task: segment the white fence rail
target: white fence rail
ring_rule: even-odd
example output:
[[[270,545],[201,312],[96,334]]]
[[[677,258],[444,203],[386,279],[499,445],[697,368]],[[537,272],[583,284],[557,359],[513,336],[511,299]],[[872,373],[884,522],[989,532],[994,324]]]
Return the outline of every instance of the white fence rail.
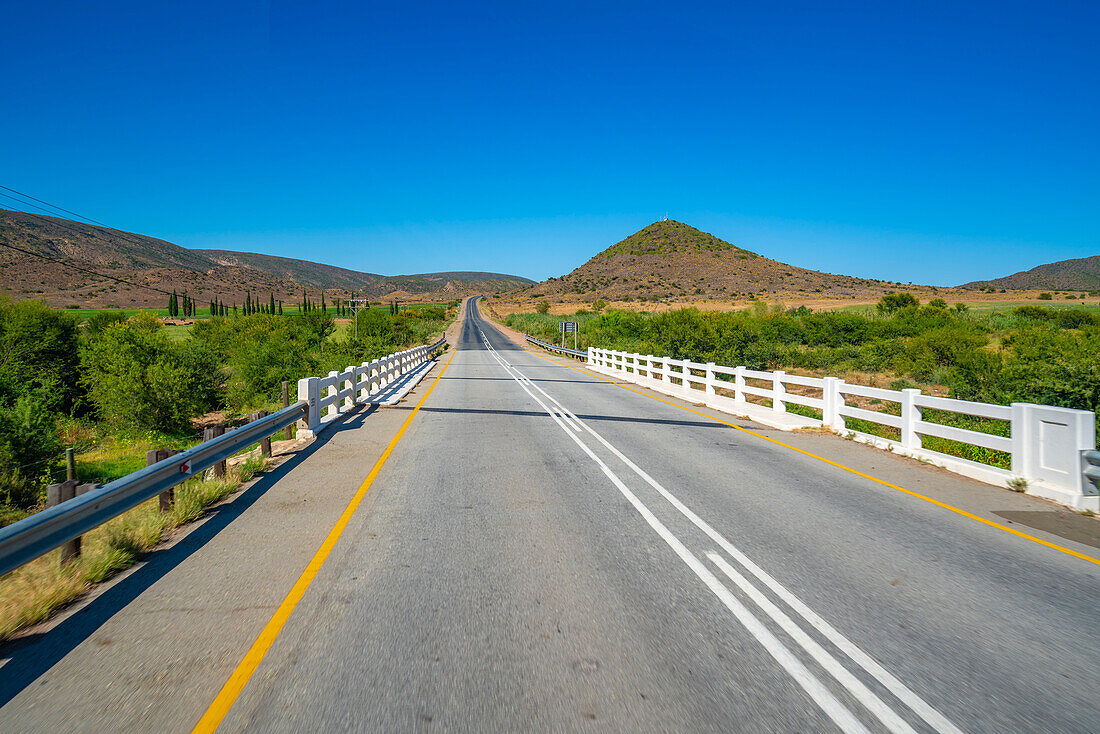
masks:
[[[593,370],[623,378],[652,389],[785,430],[822,426],[868,444],[927,461],[943,468],[1000,486],[1026,479],[1026,491],[1080,509],[1100,510],[1096,484],[1087,475],[1086,453],[1095,450],[1095,416],[1092,412],[1024,403],[1005,406],[924,395],[919,389],[890,390],[850,384],[836,377],[817,378],[789,375],[782,371],[760,371],[589,347],[587,364]],[[1011,456],[1009,470],[931,450],[922,445],[924,437],[933,437],[1004,452]],[[926,409],[1005,422],[1008,437],[925,420]],[[846,419],[861,420],[897,430],[897,440],[851,430]],[[820,411],[821,417],[809,417],[787,409],[792,404]],[[885,413],[852,404],[857,403],[893,406]]]
[[[323,430],[341,415],[360,404],[392,401],[379,396],[387,396],[387,389],[428,362],[434,353],[444,345],[445,340],[441,338],[435,344],[420,346],[356,366],[348,366],[343,372],[333,371],[324,377],[308,377],[298,381],[298,398],[309,405],[308,415],[303,419],[298,432],[300,436],[312,436]]]

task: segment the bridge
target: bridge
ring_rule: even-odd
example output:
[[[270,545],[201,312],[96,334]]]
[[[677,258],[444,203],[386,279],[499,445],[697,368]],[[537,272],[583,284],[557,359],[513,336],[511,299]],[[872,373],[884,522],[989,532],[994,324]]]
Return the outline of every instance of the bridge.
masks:
[[[334,411],[315,441],[55,620],[0,650],[0,731],[465,731],[1088,732],[1100,729],[1100,634],[1096,622],[1100,577],[1099,524],[1051,504],[820,430],[782,431],[647,383],[629,359],[602,352],[599,367],[539,348],[481,316],[476,300],[468,302],[457,339],[404,398]],[[326,382],[336,404],[357,389],[355,374]],[[321,426],[307,389],[302,414]]]

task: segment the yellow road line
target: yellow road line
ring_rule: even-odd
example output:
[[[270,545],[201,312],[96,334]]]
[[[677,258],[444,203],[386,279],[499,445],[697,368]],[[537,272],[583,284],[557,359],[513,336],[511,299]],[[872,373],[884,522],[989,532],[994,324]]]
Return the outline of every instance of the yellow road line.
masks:
[[[388,458],[420,409],[435,388],[456,353],[452,350],[451,356],[422,398],[397,432],[353,497],[339,519],[288,594],[193,730],[194,734],[214,732],[228,713],[235,702],[280,633],[285,624],[338,541],[362,500]]]
[[[981,517],[967,511],[919,493],[902,487],[818,455],[702,412],[661,398],[626,385],[597,373],[562,362],[525,348],[529,353],[554,363],[600,379],[625,389],[709,419],[748,434],[836,467],[895,490],[930,503],[986,525],[1095,564],[1100,565],[1099,559],[1022,532],[1015,529]]]

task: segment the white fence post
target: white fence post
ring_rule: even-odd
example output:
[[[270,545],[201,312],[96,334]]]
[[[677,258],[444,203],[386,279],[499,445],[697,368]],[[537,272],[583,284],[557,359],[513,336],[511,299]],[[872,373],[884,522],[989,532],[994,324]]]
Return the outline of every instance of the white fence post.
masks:
[[[300,427],[314,433],[320,424],[320,416],[318,408],[319,397],[318,378],[314,377],[309,377],[298,380],[298,400],[305,400],[308,404],[307,416],[300,423]]]
[[[744,366],[738,366],[735,368],[734,393],[734,401],[745,402],[745,392],[744,394],[745,383]]]
[[[707,396],[714,396],[716,393],[716,386],[715,363],[713,362],[706,363],[705,382],[705,392]]]
[[[844,381],[834,377],[825,377],[823,391],[824,406],[823,415],[823,425],[837,432],[845,432],[845,419],[839,410],[844,403],[843,393],[842,392]]]
[[[1011,412],[1010,429],[1011,445],[1012,445],[1010,469],[1013,475],[1025,478],[1033,475],[1030,463],[1031,456],[1027,448],[1027,442],[1031,435],[1030,425],[1032,417],[1031,404],[1021,403],[1012,403],[1010,407]]]
[[[595,350],[593,347],[589,346],[587,350],[586,364],[591,366],[595,366]]]
[[[358,399],[364,401],[369,397],[370,389],[370,377],[371,371],[369,362],[363,362],[359,368],[360,378],[358,382]]]
[[[690,377],[691,379],[690,368],[691,362],[686,358],[683,363],[682,372],[682,386],[684,390],[690,390]]]
[[[662,357],[662,381],[666,383],[671,383],[671,370],[670,359],[667,357]]]
[[[921,395],[921,390],[914,388],[901,389],[902,396],[901,401],[901,422],[902,422],[900,439],[903,446],[908,449],[918,449],[922,446],[920,434],[916,430],[916,422],[921,420],[922,415],[920,407],[916,405],[916,398]]]
[[[786,402],[783,397],[786,392],[785,385],[783,381],[786,374],[785,371],[779,370],[773,371],[773,387],[772,410],[776,412],[786,413]]]
[[[333,384],[327,388],[327,397],[335,398],[327,408],[327,416],[330,418],[335,418],[339,410],[339,405],[336,399],[340,386],[339,371],[330,371],[327,376],[333,379]]]
[[[347,411],[353,409],[356,403],[356,365],[351,365],[346,368],[346,374],[348,379],[342,382],[343,389],[350,393],[343,399],[343,410]]]

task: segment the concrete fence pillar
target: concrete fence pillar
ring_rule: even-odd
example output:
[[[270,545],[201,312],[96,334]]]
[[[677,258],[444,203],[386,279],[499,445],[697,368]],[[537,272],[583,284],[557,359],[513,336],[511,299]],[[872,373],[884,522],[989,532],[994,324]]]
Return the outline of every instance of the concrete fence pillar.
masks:
[[[716,384],[715,363],[713,362],[706,363],[705,380],[705,392],[707,396],[714,396],[716,393]]]
[[[779,370],[773,371],[773,387],[772,410],[775,412],[786,413],[786,402],[784,398],[786,391],[784,380],[786,375],[785,371]]]
[[[844,404],[843,389],[844,381],[834,377],[824,377],[823,398],[824,406],[823,415],[823,425],[837,432],[843,432],[845,428],[845,420],[839,409]]]
[[[320,414],[318,406],[320,398],[319,391],[319,377],[308,377],[298,380],[298,401],[307,401],[308,407],[307,417],[299,421],[299,427],[309,432],[308,435],[299,433],[305,437],[313,436],[320,424]]]
[[[327,398],[336,398],[340,387],[340,373],[337,371],[330,371],[326,377],[332,379],[333,383],[327,390]],[[338,401],[334,399],[328,406],[326,413],[330,419],[334,418],[338,415],[339,409]]]
[[[736,401],[743,402],[745,401],[745,391],[744,393],[745,383],[744,366],[735,366],[734,383],[734,398]]]
[[[922,415],[920,407],[916,403],[916,398],[922,394],[920,389],[912,388],[902,389],[901,410],[901,444],[908,449],[919,449],[922,445],[920,434],[916,430],[916,423],[921,420]]]
[[[681,375],[682,385],[683,389],[687,390],[691,390],[691,364],[690,360],[685,359],[683,363]]]
[[[671,368],[670,359],[667,357],[661,357],[662,367],[662,381],[666,383],[671,383]]]
[[[355,365],[349,365],[346,369],[347,379],[343,382],[344,388],[349,394],[343,399],[343,410],[347,411],[353,409],[356,404],[357,370]]]
[[[369,362],[363,362],[358,369],[359,377],[357,383],[357,400],[361,402],[365,401],[369,398],[370,388],[370,377],[371,371]]]
[[[589,346],[587,350],[586,363],[587,365],[594,366],[596,365],[596,355],[594,347]]]

